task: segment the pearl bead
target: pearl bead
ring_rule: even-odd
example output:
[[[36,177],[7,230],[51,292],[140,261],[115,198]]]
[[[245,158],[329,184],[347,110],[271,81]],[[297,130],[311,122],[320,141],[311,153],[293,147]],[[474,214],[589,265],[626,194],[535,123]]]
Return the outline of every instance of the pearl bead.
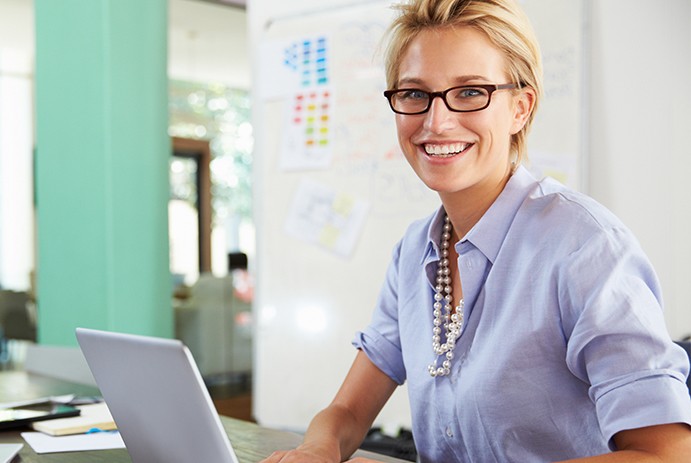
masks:
[[[440,259],[438,263],[433,309],[433,327],[432,348],[437,357],[445,354],[446,358],[442,363],[442,367],[437,367],[437,360],[428,366],[428,372],[433,377],[450,375],[451,361],[454,357],[453,350],[462,330],[464,301],[460,300],[455,313],[451,314],[453,301],[449,262],[449,251],[452,226],[447,215],[442,230],[440,246]],[[445,342],[440,344],[442,331],[445,331]],[[442,315],[442,305],[445,313]],[[442,323],[444,330],[441,329]]]

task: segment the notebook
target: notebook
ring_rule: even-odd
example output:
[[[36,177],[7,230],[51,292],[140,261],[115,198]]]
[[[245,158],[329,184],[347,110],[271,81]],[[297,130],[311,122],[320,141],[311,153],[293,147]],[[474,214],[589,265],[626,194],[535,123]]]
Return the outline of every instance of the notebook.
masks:
[[[78,327],[75,334],[91,371],[113,417],[133,463],[169,463],[197,461],[239,463],[190,351],[181,341],[87,329]]]
[[[8,463],[12,462],[14,458],[22,448],[24,444],[18,443],[14,443],[12,444],[0,444],[0,463]]]
[[[59,436],[77,434],[81,434],[98,430],[102,431],[115,430],[116,426],[111,415],[106,403],[102,403],[82,405],[77,407],[81,413],[79,416],[46,420],[32,423],[32,429],[54,436]]]

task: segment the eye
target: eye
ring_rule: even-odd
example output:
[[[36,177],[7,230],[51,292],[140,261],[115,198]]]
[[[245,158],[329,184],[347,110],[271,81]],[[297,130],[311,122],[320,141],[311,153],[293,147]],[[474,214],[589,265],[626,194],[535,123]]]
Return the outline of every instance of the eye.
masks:
[[[484,88],[478,87],[458,87],[460,88],[453,89],[450,93],[450,97],[455,100],[465,100],[477,98],[483,98],[487,96],[487,92]]]
[[[416,89],[406,89],[398,92],[396,97],[400,100],[415,101],[428,100],[428,93],[422,90]]]

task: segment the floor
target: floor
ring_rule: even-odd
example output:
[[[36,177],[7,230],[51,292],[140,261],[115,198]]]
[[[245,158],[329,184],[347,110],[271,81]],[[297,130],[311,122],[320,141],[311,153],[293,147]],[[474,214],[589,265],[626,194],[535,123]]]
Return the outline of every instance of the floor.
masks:
[[[255,421],[252,415],[252,377],[251,372],[238,372],[213,375],[204,378],[211,397],[219,414],[247,421]]]
[[[252,397],[251,393],[243,393],[235,396],[223,398],[212,398],[213,401],[219,414],[222,415],[247,421],[255,421],[252,415]]]

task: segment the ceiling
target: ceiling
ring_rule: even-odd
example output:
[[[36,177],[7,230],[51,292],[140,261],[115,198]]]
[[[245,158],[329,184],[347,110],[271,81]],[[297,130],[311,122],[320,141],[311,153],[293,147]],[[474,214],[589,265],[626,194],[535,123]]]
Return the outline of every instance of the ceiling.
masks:
[[[249,89],[251,85],[250,78],[250,63],[248,45],[246,13],[245,8],[222,6],[219,0],[169,0],[169,54],[168,69],[171,78],[191,81],[213,83],[222,83],[231,87]]]
[[[168,0],[169,8],[169,53],[168,60],[169,74],[171,78],[198,82],[219,83],[233,87],[247,89],[251,88],[247,22],[245,5],[247,0]],[[6,62],[12,55],[20,55],[27,64],[21,69],[28,68],[24,72],[31,73],[35,46],[33,11],[33,0],[0,0],[0,48],[3,52],[0,57]]]

